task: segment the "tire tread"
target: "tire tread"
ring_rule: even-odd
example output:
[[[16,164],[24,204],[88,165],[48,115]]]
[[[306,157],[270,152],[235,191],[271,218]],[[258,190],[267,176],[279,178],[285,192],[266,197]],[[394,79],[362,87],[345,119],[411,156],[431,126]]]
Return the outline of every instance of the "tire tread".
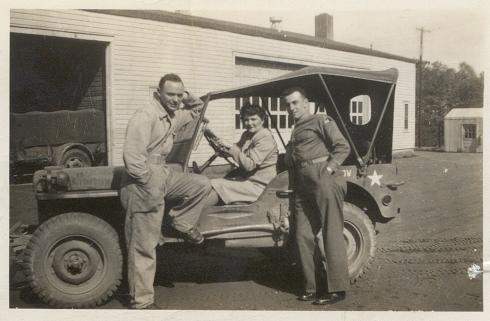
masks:
[[[110,239],[113,244],[119,244],[119,238],[117,234],[111,226],[103,220],[95,216],[89,214],[78,212],[71,212],[56,216],[48,220],[38,227],[27,244],[24,253],[22,266],[33,292],[37,294],[40,299],[49,305],[58,308],[91,308],[104,303],[113,295],[121,283],[122,277],[122,253],[119,245],[117,245],[116,252],[112,251],[108,252],[110,257],[115,256],[117,269],[113,283],[102,293],[97,297],[74,303],[64,301],[60,298],[55,297],[49,290],[43,287],[43,282],[39,282],[34,269],[36,253],[42,249],[43,244],[42,240],[49,235],[50,231],[64,226],[71,225],[83,226],[84,228],[97,229],[104,233]]]

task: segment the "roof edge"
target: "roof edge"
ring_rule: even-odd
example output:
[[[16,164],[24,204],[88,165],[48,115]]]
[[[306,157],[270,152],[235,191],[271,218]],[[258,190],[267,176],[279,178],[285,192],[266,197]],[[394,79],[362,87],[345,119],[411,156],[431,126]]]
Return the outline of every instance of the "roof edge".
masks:
[[[156,21],[179,24],[240,34],[301,44],[313,46],[328,49],[343,51],[360,54],[396,60],[417,64],[418,60],[362,47],[326,39],[324,40],[313,36],[297,33],[285,31],[280,32],[267,28],[245,24],[225,21],[208,18],[158,10],[113,10],[91,9],[81,9],[84,11],[103,14]]]

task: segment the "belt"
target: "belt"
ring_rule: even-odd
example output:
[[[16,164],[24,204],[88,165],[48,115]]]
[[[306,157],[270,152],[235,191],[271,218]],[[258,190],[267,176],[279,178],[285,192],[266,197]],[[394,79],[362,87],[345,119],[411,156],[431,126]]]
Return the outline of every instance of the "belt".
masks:
[[[151,164],[165,164],[166,162],[166,160],[164,156],[160,154],[150,154],[148,158],[148,163]]]
[[[309,160],[302,161],[297,163],[295,167],[298,168],[303,168],[310,165],[324,162],[328,160],[329,156],[325,156],[321,157]]]

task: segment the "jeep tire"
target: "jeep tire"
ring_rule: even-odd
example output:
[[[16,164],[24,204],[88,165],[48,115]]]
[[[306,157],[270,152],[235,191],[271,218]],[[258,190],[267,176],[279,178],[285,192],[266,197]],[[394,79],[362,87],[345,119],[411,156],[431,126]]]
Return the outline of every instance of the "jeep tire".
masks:
[[[344,202],[344,229],[343,233],[346,244],[348,263],[349,278],[351,283],[355,282],[366,272],[374,257],[376,249],[375,230],[370,218],[358,207],[348,202]]]
[[[91,308],[104,303],[111,297],[121,283],[122,273],[122,254],[118,236],[113,227],[103,220],[95,216],[84,213],[73,212],[56,216],[48,220],[38,227],[28,243],[24,252],[24,272],[34,293],[42,300],[51,306],[59,308]]]

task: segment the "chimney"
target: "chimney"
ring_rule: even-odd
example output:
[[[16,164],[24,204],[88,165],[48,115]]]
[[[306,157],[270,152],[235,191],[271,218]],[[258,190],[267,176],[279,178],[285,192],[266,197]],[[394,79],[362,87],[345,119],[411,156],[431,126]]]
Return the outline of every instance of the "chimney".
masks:
[[[280,17],[270,17],[271,29],[280,32],[282,31],[281,22],[282,22],[282,18]]]
[[[333,17],[327,13],[323,13],[316,16],[315,17],[315,37],[324,39],[333,40]]]

